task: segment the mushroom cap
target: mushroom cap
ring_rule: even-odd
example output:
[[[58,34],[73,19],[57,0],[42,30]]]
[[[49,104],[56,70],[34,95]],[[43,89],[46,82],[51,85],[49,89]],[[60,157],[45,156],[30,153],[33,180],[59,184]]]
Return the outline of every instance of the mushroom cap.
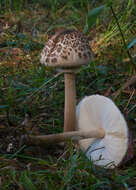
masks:
[[[57,33],[50,38],[45,45],[44,49],[42,50],[41,55],[40,62],[45,65],[50,67],[69,68],[78,67],[81,65],[88,64],[91,60],[93,56],[93,54],[89,45],[89,43],[87,39],[82,33],[75,30],[64,30]]]
[[[109,98],[99,95],[91,95],[93,96],[88,96],[86,97],[78,104],[76,112],[77,126],[77,130],[83,130],[87,131],[88,130],[100,128],[104,128],[105,132],[105,136],[101,139],[91,138],[79,141],[79,144],[82,150],[86,152],[86,156],[93,161],[95,165],[103,166],[107,168],[114,168],[114,167],[119,165],[123,159],[127,151],[128,147],[128,131],[127,124],[123,116],[120,111],[114,103]]]

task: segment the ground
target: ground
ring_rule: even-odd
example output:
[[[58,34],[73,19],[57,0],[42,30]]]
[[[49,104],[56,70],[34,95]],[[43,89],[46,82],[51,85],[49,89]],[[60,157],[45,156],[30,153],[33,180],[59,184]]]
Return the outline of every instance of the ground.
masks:
[[[69,25],[73,28],[83,31],[84,23],[83,19],[86,15],[81,11],[73,10],[66,8],[50,13],[48,9],[36,7],[34,10],[29,9],[17,12],[9,12],[0,16],[0,98],[0,187],[2,190],[9,189],[9,190],[16,189],[68,189],[73,190],[82,189],[136,189],[136,173],[135,152],[136,148],[135,144],[136,98],[136,83],[133,83],[123,90],[121,88],[135,73],[130,60],[125,50],[117,27],[112,18],[106,19],[105,23],[101,24],[102,21],[90,29],[87,36],[90,41],[90,45],[95,55],[94,61],[85,67],[82,67],[76,78],[77,96],[77,103],[85,96],[98,93],[109,97],[113,99],[124,115],[127,121],[129,129],[132,133],[134,146],[131,144],[127,159],[123,162],[122,166],[111,171],[96,167],[85,156],[71,141],[67,147],[54,145],[45,147],[22,145],[21,136],[27,133],[31,133],[36,135],[43,134],[59,133],[63,131],[64,93],[64,78],[63,74],[58,74],[56,70],[49,69],[40,64],[39,57],[44,44],[51,35],[60,28],[68,27]],[[125,24],[120,19],[127,44],[134,38],[135,23],[131,26],[129,32],[127,29],[128,25],[126,17]],[[135,52],[135,45],[129,50],[133,56]],[[120,89],[119,95],[115,98],[115,92]]]

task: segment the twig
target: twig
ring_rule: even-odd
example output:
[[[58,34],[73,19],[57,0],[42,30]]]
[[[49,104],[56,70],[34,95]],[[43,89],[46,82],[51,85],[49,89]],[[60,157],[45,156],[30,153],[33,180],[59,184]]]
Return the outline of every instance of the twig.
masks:
[[[131,85],[135,83],[136,83],[136,75],[133,75],[122,87],[112,94],[112,95],[114,98],[113,99],[115,100],[117,98],[121,91],[125,89]]]
[[[129,110],[128,110],[127,114],[131,112],[135,107],[136,109],[136,104]]]
[[[135,89],[134,89],[131,94],[129,99],[124,109],[125,110],[126,110],[128,106],[130,103],[130,102],[134,95],[135,91]]]
[[[122,92],[125,94],[131,94],[131,90],[123,90]],[[136,91],[135,90],[134,95],[136,95]]]
[[[68,149],[64,152],[63,153],[57,160],[57,164],[56,162],[57,165],[59,161],[68,153],[69,149]]]

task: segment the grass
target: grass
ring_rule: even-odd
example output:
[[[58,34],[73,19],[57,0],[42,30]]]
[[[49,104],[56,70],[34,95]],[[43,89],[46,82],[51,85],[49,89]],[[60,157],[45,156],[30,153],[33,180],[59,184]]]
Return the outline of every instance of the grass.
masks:
[[[57,146],[44,147],[19,147],[20,135],[25,133],[24,128],[20,125],[24,120],[26,112],[30,117],[33,134],[45,134],[58,133],[63,131],[64,94],[64,79],[63,74],[59,74],[54,70],[46,68],[39,63],[39,56],[44,44],[51,35],[60,27],[68,27],[77,29],[83,31],[87,14],[94,7],[102,6],[104,2],[91,1],[93,2],[78,0],[78,4],[71,0],[68,2],[55,1],[55,3],[50,1],[46,4],[41,0],[39,4],[35,1],[25,1],[26,5],[20,4],[19,6],[15,0],[11,8],[7,1],[0,1],[0,5],[6,7],[1,9],[0,22],[1,29],[0,48],[0,146],[0,190],[28,189],[71,190],[85,189],[86,190],[98,190],[115,189],[124,190],[136,189],[136,175],[135,152],[136,148],[134,144],[134,158],[130,161],[120,167],[113,170],[107,170],[94,166],[92,162],[88,160],[80,150],[76,149],[72,142],[64,149]],[[86,32],[89,39],[91,38],[90,44],[95,54],[95,60],[85,67],[82,67],[76,78],[77,96],[77,103],[85,96],[98,93],[112,98],[112,94],[123,85],[133,72],[130,68],[130,64],[123,62],[127,57],[117,25],[111,14],[110,9],[106,8],[96,20],[96,25],[92,25],[90,29]],[[135,37],[135,13],[136,7],[133,1],[129,0],[119,4],[115,1],[112,5],[119,21],[127,46]],[[115,102],[125,115],[128,122],[129,127],[133,134],[135,142],[135,124],[136,114],[135,112],[136,98],[135,86],[130,86],[126,92],[121,92]],[[7,153],[7,147],[9,143],[13,143],[13,149]],[[129,50],[132,56],[135,54],[135,44]],[[27,8],[23,9],[27,4]]]

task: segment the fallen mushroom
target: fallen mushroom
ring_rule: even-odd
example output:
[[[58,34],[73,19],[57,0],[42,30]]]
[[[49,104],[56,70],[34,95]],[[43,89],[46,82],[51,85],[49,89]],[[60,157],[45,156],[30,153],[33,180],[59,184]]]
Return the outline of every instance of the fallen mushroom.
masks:
[[[93,138],[82,140],[79,141],[79,144],[82,150],[86,152],[86,156],[94,162],[94,164],[101,166],[105,166],[107,168],[114,168],[114,167],[119,165],[125,156],[128,149],[128,131],[127,124],[123,116],[117,107],[109,98],[99,95],[94,95],[86,97],[78,104],[76,113],[77,117],[77,130],[82,131],[82,130],[87,131],[95,129],[96,130],[104,129],[106,135],[102,138]]]
[[[90,48],[89,43],[87,39],[82,33],[75,30],[64,30],[57,33],[50,38],[46,44],[41,54],[40,62],[45,65],[49,67],[53,67],[60,68],[63,73],[64,71],[65,79],[65,101],[64,122],[64,131],[71,131],[75,130],[76,114],[76,97],[75,78],[75,74],[78,69],[81,65],[83,65],[87,64],[92,60],[93,54]]]
[[[99,95],[93,95],[84,98],[78,105],[76,111],[76,131],[60,133],[59,134],[47,135],[38,136],[26,135],[23,137],[26,144],[31,145],[44,145],[52,143],[57,143],[70,140],[78,141],[78,143],[81,148],[86,154],[87,157],[92,160],[95,165],[103,166],[107,168],[113,168],[119,165],[124,158],[127,152],[129,143],[129,137],[127,124],[123,116],[115,104],[109,98]]]

